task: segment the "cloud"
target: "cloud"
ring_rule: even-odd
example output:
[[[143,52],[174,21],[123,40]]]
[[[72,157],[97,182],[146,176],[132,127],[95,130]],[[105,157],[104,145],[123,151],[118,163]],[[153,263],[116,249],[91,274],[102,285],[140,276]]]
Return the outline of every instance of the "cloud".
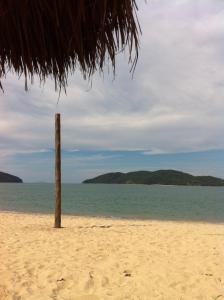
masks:
[[[67,149],[67,152],[72,153],[79,152],[81,150],[77,149]]]
[[[166,153],[167,155],[167,152],[164,152],[160,150],[155,148],[156,149],[152,149],[145,151],[142,152],[142,155],[148,155],[161,154],[165,154]]]
[[[224,149],[224,141],[223,137],[224,125],[223,117],[224,111],[224,60],[223,56],[224,44],[223,34],[224,18],[224,2],[219,0],[150,0],[147,4],[143,1],[139,1],[139,18],[142,29],[141,48],[139,60],[133,79],[130,73],[126,55],[121,53],[118,57],[116,77],[114,81],[112,74],[105,72],[104,76],[95,75],[90,83],[84,81],[79,71],[73,76],[69,78],[69,86],[67,90],[67,95],[61,95],[58,106],[58,95],[54,90],[54,82],[48,79],[44,87],[40,87],[36,79],[29,92],[25,92],[23,77],[19,80],[12,74],[8,74],[7,79],[3,80],[4,94],[0,94],[0,156],[2,165],[7,163],[6,155],[11,156],[17,153],[26,153],[43,149],[52,149],[54,145],[54,113],[60,111],[62,116],[62,146],[69,151],[84,150],[123,150],[130,151],[138,149],[145,153],[177,153],[208,150],[213,149]]]

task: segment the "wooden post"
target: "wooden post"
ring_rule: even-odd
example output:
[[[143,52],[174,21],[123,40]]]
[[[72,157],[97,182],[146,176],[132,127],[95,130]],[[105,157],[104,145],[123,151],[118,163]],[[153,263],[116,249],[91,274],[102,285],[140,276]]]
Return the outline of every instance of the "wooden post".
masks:
[[[60,124],[60,114],[56,113],[58,114],[55,114],[55,222],[54,227],[57,228],[61,228],[61,142],[60,129],[61,131]]]

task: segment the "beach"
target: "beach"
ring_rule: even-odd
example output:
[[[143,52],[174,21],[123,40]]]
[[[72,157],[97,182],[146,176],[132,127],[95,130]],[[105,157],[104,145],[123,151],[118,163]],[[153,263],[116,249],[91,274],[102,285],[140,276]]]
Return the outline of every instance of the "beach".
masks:
[[[63,216],[62,221],[63,229],[53,229],[53,215],[27,214],[8,212],[0,212],[0,233],[1,237],[0,250],[0,300],[7,300],[45,300],[49,299],[64,300],[134,299],[138,300],[159,299],[185,300],[224,299],[224,224],[218,224],[194,222],[182,222],[147,220],[131,220],[89,217]]]

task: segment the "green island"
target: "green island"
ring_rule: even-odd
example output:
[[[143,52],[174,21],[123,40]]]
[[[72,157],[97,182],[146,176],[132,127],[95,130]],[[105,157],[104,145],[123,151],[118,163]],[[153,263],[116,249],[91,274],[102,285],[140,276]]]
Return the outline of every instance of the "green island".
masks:
[[[3,183],[22,183],[23,181],[22,179],[18,177],[7,173],[1,172],[0,173],[0,182]]]
[[[94,183],[117,184],[139,184],[152,185],[156,184],[163,185],[172,185],[195,186],[224,186],[224,179],[219,178],[211,176],[194,176],[190,174],[179,171],[173,170],[158,170],[156,171],[138,171],[125,173],[119,172],[109,173],[101,175],[91,179],[84,180],[83,183]]]

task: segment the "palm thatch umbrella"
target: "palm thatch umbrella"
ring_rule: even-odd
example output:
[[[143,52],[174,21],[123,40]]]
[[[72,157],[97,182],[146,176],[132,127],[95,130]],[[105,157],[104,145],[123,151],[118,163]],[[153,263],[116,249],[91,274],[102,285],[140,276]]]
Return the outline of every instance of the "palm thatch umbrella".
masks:
[[[135,0],[15,0],[0,0],[0,79],[6,76],[9,71],[13,71],[20,76],[23,74],[25,78],[25,88],[27,89],[28,81],[32,81],[35,74],[39,78],[40,82],[45,82],[45,79],[49,76],[53,78],[55,82],[55,89],[66,88],[67,84],[68,75],[73,73],[78,67],[85,78],[90,78],[93,73],[97,70],[103,71],[103,68],[106,61],[110,61],[112,65],[113,71],[115,71],[115,57],[118,52],[124,50],[127,45],[129,52],[129,60],[132,64],[132,69],[134,69],[138,57],[139,41],[139,35],[140,29],[136,14],[137,8]],[[56,158],[57,166],[56,178],[58,185],[56,191],[56,199],[60,200],[60,120],[60,116],[56,116],[56,129],[57,145]],[[58,213],[55,219],[55,227],[61,226],[59,200],[58,204]],[[0,87],[3,88],[1,82],[0,80]]]

